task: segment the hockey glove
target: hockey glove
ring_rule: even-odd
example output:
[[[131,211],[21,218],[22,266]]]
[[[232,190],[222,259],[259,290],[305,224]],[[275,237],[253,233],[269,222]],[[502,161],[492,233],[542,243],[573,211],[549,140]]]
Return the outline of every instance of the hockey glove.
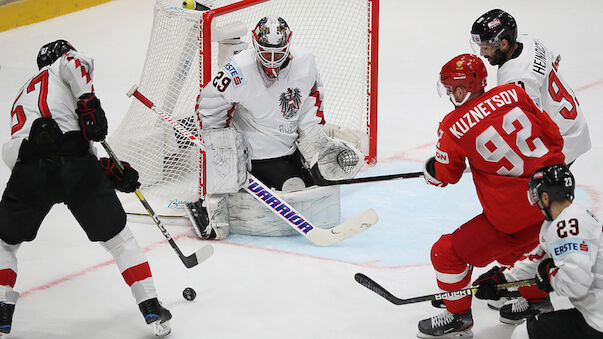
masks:
[[[425,162],[423,174],[424,174],[424,178],[427,183],[438,187],[444,187],[448,184],[437,179],[435,175],[435,157],[431,157]]]
[[[546,292],[550,292],[554,290],[553,289],[550,280],[550,276],[556,274],[557,268],[552,258],[545,259],[539,264],[537,272],[536,277],[537,282],[536,283],[538,288]]]
[[[497,266],[494,266],[487,272],[481,275],[473,282],[473,286],[477,286],[479,288],[475,294],[478,299],[497,300],[504,296],[503,293],[507,290],[497,290],[496,285],[507,282],[505,277],[503,273],[504,268],[501,268]]]
[[[141,185],[138,181],[139,175],[137,171],[129,165],[129,163],[122,161],[121,163],[124,168],[124,172],[121,173],[112,159],[108,158],[100,158],[99,162],[101,166],[104,169],[107,176],[111,181],[114,188],[119,191],[126,193],[131,193],[137,190]]]
[[[104,110],[102,108],[99,100],[94,93],[87,93],[82,95],[77,103],[77,109],[75,110],[79,117],[80,126],[85,138],[89,141],[96,141],[98,142],[104,140],[108,131],[108,125]]]

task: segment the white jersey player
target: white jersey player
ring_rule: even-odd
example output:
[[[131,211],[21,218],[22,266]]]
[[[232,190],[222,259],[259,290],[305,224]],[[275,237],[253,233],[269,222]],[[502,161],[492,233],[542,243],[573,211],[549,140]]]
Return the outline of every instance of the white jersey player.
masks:
[[[602,224],[591,212],[572,202],[574,195],[575,182],[572,173],[563,165],[551,165],[535,171],[529,183],[529,196],[532,204],[537,204],[546,218],[539,235],[539,246],[522,260],[503,272],[507,281],[512,281],[533,278],[537,272],[538,287],[548,292],[553,291],[562,296],[567,296],[575,308],[542,314],[535,318],[528,319],[527,325],[517,328],[513,334],[513,339],[530,338],[545,338],[549,339],[564,338],[603,338],[603,262],[603,249]]]
[[[116,170],[113,161],[107,158],[98,159],[91,151],[91,141],[103,141],[107,133],[107,119],[93,88],[93,59],[79,52],[65,40],[57,40],[42,46],[38,54],[37,61],[39,70],[18,92],[11,110],[11,139],[3,146],[3,158],[12,171],[0,202],[0,297],[0,338],[11,331],[13,314],[19,295],[14,289],[17,276],[17,251],[22,243],[34,240],[44,218],[55,204],[64,203],[69,209],[85,232],[90,241],[97,242],[112,255],[146,322],[159,337],[170,333],[171,313],[160,305],[148,261],[126,223],[126,214],[114,191],[133,192],[140,186],[137,172],[125,162],[123,173]]]
[[[236,193],[245,182],[247,170],[268,186],[277,190],[301,189],[314,185],[314,181],[308,169],[314,166],[313,175],[319,174],[330,180],[353,177],[362,165],[362,154],[347,143],[329,138],[320,127],[325,123],[323,112],[323,88],[313,55],[309,50],[289,45],[293,35],[284,19],[279,17],[263,17],[251,32],[253,48],[242,51],[234,56],[215,74],[213,79],[202,91],[198,101],[197,112],[200,117],[202,130],[201,134],[206,148],[206,200],[186,206],[200,236],[204,238],[223,238],[228,235],[228,212],[225,208],[225,193]],[[344,162],[342,154],[350,155]]]
[[[472,41],[479,46],[481,56],[485,57],[493,65],[498,65],[497,80],[498,85],[510,83],[514,83],[524,88],[528,94],[540,108],[546,111],[559,128],[560,132],[564,139],[564,145],[563,152],[566,158],[566,163],[571,164],[579,156],[591,148],[591,142],[584,114],[574,93],[559,71],[561,56],[548,48],[540,41],[528,35],[517,35],[517,26],[513,16],[499,9],[495,9],[486,13],[476,20],[471,29]]]

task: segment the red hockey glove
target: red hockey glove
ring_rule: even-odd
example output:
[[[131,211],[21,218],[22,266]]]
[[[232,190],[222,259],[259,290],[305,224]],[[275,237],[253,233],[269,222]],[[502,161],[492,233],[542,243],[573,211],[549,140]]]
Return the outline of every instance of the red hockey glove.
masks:
[[[550,292],[554,290],[553,289],[550,281],[550,277],[556,273],[557,268],[552,258],[545,259],[539,264],[537,272],[536,277],[537,282],[536,283],[538,288],[546,292]]]
[[[480,299],[495,300],[499,300],[503,295],[506,290],[497,290],[496,285],[507,282],[505,277],[503,273],[504,268],[502,268],[495,266],[485,273],[481,275],[473,282],[472,286],[478,286],[478,291],[474,294],[476,298]]]
[[[86,139],[90,141],[102,141],[106,137],[108,130],[108,125],[104,110],[101,107],[100,102],[94,93],[88,93],[81,95],[77,104],[77,108],[75,111],[79,117],[80,127]]]
[[[124,168],[124,172],[120,174],[120,172],[113,160],[109,158],[100,158],[99,162],[101,166],[105,171],[105,173],[112,183],[114,188],[119,191],[126,193],[130,193],[135,191],[142,185],[138,181],[139,175],[137,171],[129,165],[129,163],[122,161],[121,163]]]
[[[431,157],[425,162],[423,174],[424,174],[424,178],[427,183],[438,187],[444,187],[448,184],[437,179],[435,175],[435,157]]]

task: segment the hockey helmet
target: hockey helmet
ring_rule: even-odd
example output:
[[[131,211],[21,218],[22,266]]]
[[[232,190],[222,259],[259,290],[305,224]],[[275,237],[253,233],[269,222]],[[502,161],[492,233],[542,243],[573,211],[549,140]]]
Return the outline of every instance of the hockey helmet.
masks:
[[[266,74],[270,78],[276,78],[282,65],[289,59],[289,46],[292,33],[284,19],[280,17],[263,17],[252,31],[252,39],[258,60],[262,66]]]
[[[499,48],[502,39],[505,39],[511,44],[515,43],[517,39],[517,25],[515,19],[508,13],[500,9],[493,9],[482,15],[473,23],[471,31],[472,42],[478,45],[478,46],[484,43],[491,43],[495,49]]]
[[[440,77],[438,85],[438,92],[441,96],[445,93],[450,97],[452,102],[457,106],[459,106],[466,102],[469,97],[472,93],[476,93],[484,89],[487,83],[487,71],[483,62],[478,56],[471,54],[461,54],[448,61],[442,68],[440,72]],[[459,86],[463,86],[468,92],[466,97],[461,102],[457,102],[454,96],[454,90]]]
[[[535,205],[540,199],[544,191],[548,194],[550,201],[565,200],[571,201],[574,199],[575,183],[574,177],[566,165],[562,164],[556,164],[540,168],[533,173],[529,182],[528,198],[531,205]]]
[[[37,62],[39,69],[52,64],[65,53],[71,50],[77,51],[69,42],[65,40],[60,39],[46,44],[41,47],[37,56]]]

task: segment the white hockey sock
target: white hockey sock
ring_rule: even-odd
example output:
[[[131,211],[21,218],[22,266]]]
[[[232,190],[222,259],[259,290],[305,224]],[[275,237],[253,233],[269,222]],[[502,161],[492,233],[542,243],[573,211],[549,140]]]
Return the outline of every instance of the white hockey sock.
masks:
[[[13,288],[15,284],[17,275],[17,262],[16,253],[20,245],[10,245],[0,239],[0,302],[4,302],[10,304],[15,304],[19,295]]]
[[[122,231],[110,240],[101,243],[112,255],[124,279],[131,289],[132,294],[138,303],[148,299],[157,297],[156,291],[149,265],[146,257],[127,226]]]

